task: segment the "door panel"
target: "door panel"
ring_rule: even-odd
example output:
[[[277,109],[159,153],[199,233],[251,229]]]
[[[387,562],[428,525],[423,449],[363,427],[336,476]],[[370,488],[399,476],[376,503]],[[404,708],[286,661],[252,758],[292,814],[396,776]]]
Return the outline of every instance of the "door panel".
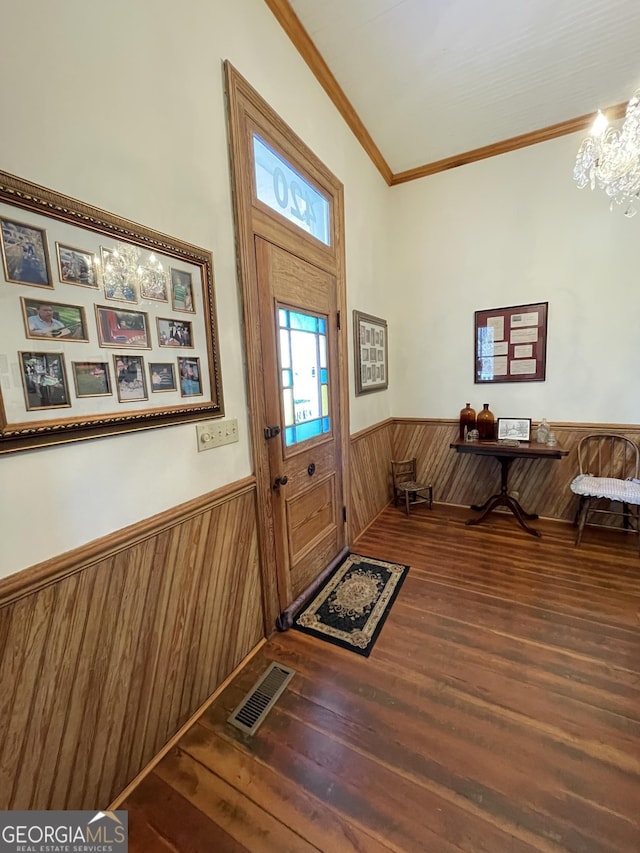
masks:
[[[256,236],[256,265],[260,296],[260,331],[262,342],[266,415],[268,424],[281,426],[281,434],[268,442],[269,467],[272,485],[271,500],[274,523],[281,605],[283,609],[299,596],[344,546],[343,495],[338,364],[337,294],[335,276]]]
[[[312,544],[318,544],[320,539],[335,540],[337,533],[335,519],[337,514],[335,503],[335,479],[333,476],[292,498],[286,497],[287,526],[289,537],[289,556],[292,564],[296,563]]]

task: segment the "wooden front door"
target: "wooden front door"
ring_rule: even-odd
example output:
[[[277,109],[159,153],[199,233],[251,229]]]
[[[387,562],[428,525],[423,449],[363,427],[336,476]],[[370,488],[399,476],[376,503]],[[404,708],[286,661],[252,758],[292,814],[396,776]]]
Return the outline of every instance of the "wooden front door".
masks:
[[[276,556],[281,606],[286,606],[298,597],[345,546],[345,530],[340,437],[341,429],[338,358],[338,318],[336,281],[332,274],[259,237],[255,237],[256,265],[259,290],[260,331],[262,342],[266,425],[276,434],[267,439]]]

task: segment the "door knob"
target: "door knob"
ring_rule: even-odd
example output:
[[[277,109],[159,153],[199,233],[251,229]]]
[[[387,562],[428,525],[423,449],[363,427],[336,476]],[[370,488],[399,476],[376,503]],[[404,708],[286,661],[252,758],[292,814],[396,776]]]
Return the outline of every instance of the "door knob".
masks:
[[[278,490],[281,485],[286,485],[288,481],[288,475],[279,476],[274,480],[273,487],[274,490]]]

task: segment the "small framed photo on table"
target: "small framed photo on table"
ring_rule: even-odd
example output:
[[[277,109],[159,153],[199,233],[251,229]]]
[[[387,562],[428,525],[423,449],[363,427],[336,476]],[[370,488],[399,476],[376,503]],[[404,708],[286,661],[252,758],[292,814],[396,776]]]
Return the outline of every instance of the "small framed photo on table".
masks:
[[[522,441],[530,441],[531,419],[521,418],[498,418],[498,440],[511,439]]]

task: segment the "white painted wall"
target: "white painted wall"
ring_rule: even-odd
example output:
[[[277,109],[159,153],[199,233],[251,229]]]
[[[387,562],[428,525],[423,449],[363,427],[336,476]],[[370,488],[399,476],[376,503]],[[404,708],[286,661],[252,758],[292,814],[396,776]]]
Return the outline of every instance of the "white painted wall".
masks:
[[[239,419],[240,443],[197,454],[194,424],[158,429],[0,457],[0,577],[13,573],[251,473],[239,290],[236,277],[222,64],[228,58],[345,185],[349,307],[384,316],[388,314],[388,189],[262,0],[184,0],[179,5],[169,0],[22,0],[3,9],[0,60],[1,169],[213,251],[226,415]],[[390,416],[390,396],[388,392],[352,400],[352,431]]]
[[[479,409],[486,400],[497,416],[547,417],[550,421],[639,422],[640,410],[636,388],[640,358],[637,342],[638,293],[635,258],[640,222],[609,213],[605,196],[576,190],[570,175],[579,137],[564,138],[393,188],[386,186],[262,0],[185,0],[177,6],[168,0],[21,0],[2,12],[0,168],[213,251],[226,414],[239,419],[240,443],[198,455],[193,425],[158,429],[0,457],[0,577],[20,570],[251,473],[239,290],[236,277],[222,66],[227,57],[345,185],[348,307],[389,319],[390,336],[390,390],[354,398],[351,320],[348,316],[352,433],[390,416],[455,417],[467,400]],[[549,301],[547,382],[478,386],[473,384],[473,315],[476,310],[539,301]]]
[[[573,162],[582,135],[572,135],[445,172],[394,188],[390,193],[391,227],[395,286],[402,288],[403,300],[394,302],[390,319],[401,334],[390,334],[390,389],[394,416],[455,418],[468,400],[479,411],[487,401],[496,417],[529,417],[536,420],[638,424],[640,417],[639,377],[640,373],[638,255],[640,217],[625,219],[620,208],[611,213],[603,191],[578,190],[572,179]],[[474,311],[544,301],[549,302],[546,382],[474,384]]]

